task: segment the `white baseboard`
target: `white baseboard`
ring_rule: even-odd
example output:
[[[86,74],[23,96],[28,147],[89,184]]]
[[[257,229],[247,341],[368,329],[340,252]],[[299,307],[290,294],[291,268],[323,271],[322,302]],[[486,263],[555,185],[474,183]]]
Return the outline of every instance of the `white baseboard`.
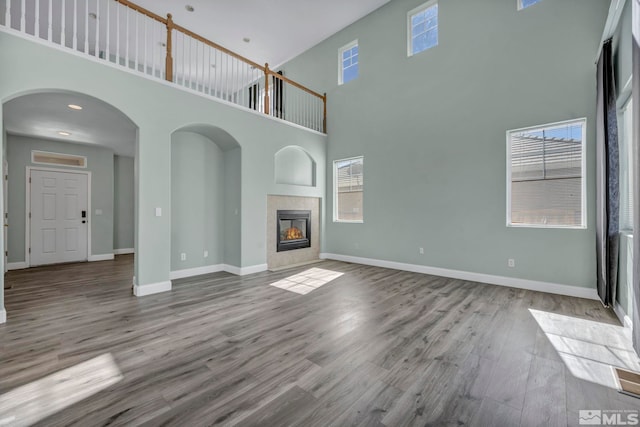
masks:
[[[617,302],[613,305],[613,309],[616,315],[625,328],[630,328],[628,329],[633,330],[633,326],[632,322],[630,318],[625,312],[621,305]]]
[[[237,275],[242,276],[267,271],[268,267],[267,264],[263,264],[245,267],[240,267],[224,264],[224,271]]]
[[[114,249],[114,255],[120,255],[127,254],[131,254],[135,252],[135,249],[133,248],[123,248],[121,249]]]
[[[141,285],[136,285],[134,284],[133,288],[133,292],[135,296],[140,297],[159,293],[164,292],[171,291],[172,287],[171,281],[160,282],[151,284]]]
[[[373,266],[406,271],[433,275],[496,285],[530,290],[575,297],[597,300],[599,300],[596,289],[588,288],[523,279],[469,272],[397,262],[350,256],[327,253],[321,253],[320,258]]]
[[[7,318],[7,314],[5,309],[3,308],[1,309],[0,310],[0,324],[5,323],[6,323]]]
[[[172,280],[179,279],[218,272],[225,270],[223,264],[219,264],[215,265],[194,268],[188,269],[184,269],[170,272],[170,279]]]
[[[7,269],[10,270],[14,270],[25,269],[29,267],[26,262],[10,262],[12,263],[7,263]]]
[[[88,256],[88,261],[90,262],[103,261],[110,260],[114,260],[114,254],[112,253],[110,254],[106,254],[92,255]]]

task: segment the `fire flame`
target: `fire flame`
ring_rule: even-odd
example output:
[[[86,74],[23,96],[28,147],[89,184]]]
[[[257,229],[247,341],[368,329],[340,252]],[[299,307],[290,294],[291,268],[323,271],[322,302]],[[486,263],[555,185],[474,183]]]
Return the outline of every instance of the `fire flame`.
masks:
[[[304,236],[301,230],[295,227],[291,227],[284,232],[284,240],[291,240],[302,239],[305,237]]]

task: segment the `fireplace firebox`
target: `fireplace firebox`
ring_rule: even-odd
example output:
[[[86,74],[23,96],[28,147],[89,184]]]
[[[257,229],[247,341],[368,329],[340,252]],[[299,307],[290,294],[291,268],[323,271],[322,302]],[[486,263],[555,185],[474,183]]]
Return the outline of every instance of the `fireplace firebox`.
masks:
[[[311,247],[311,211],[299,210],[277,210],[277,252],[292,250]]]

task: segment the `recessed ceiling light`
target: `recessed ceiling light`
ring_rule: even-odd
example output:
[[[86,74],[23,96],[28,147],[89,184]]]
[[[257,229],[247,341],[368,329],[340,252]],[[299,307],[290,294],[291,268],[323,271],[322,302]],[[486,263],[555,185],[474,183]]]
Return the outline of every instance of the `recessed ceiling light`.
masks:
[[[58,134],[64,136],[70,136],[71,134],[70,132],[64,131],[58,131]]]
[[[83,108],[84,107],[74,104],[70,104],[67,106],[71,109],[76,110],[82,110]]]
[[[243,38],[243,41],[246,43],[248,43],[252,40],[248,37],[244,37],[246,38]]]
[[[194,8],[192,5],[187,5],[189,4],[185,5],[185,9],[189,12],[194,12],[195,9]]]
[[[93,12],[90,12],[88,15],[89,17],[93,19],[97,19],[97,14]]]

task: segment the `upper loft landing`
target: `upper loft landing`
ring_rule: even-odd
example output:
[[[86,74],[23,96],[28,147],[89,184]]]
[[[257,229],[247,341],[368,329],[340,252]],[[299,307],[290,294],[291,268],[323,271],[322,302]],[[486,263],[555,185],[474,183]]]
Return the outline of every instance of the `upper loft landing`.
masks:
[[[126,0],[4,0],[0,5],[0,30],[14,32],[46,42],[57,47],[70,49],[83,55],[121,67],[126,70],[144,75],[148,78],[165,80],[186,89],[316,131],[326,133],[326,95],[314,91],[269,68],[268,64],[260,65],[205,38],[175,23],[169,13],[165,18]]]

